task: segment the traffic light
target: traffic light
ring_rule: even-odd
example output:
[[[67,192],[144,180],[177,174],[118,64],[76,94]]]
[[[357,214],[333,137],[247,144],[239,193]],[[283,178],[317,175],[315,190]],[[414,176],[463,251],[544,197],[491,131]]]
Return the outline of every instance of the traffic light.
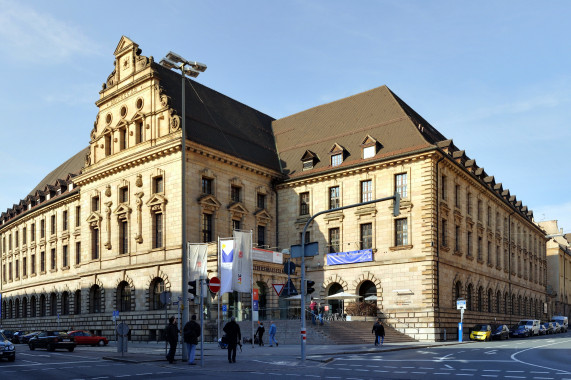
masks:
[[[195,280],[188,282],[188,287],[189,285],[188,291],[191,295],[191,299],[193,299],[196,297],[197,293],[197,281]]]
[[[316,290],[312,287],[315,285],[315,282],[311,280],[306,280],[306,294],[308,295],[314,292]]]
[[[400,215],[400,194],[397,192],[396,191],[394,197],[393,212],[393,216],[396,217]]]

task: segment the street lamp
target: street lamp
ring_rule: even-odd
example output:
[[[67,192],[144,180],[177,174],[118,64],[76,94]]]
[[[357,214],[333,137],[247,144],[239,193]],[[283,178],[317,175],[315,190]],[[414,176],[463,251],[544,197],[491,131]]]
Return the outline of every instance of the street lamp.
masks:
[[[181,71],[182,87],[182,122],[181,153],[182,157],[181,162],[181,200],[182,206],[181,210],[182,226],[182,283],[181,288],[183,305],[188,309],[188,293],[186,290],[188,279],[188,259],[186,229],[186,204],[185,200],[186,196],[185,188],[186,168],[186,121],[185,98],[185,88],[186,76],[190,76],[196,78],[200,73],[206,71],[207,65],[194,61],[189,61],[171,51],[160,62],[161,65],[169,69],[176,69]],[[188,312],[183,309],[181,321],[181,325],[183,328],[188,321]],[[187,348],[185,344],[182,344],[183,358],[188,358]],[[201,323],[202,327],[203,312],[200,309]]]

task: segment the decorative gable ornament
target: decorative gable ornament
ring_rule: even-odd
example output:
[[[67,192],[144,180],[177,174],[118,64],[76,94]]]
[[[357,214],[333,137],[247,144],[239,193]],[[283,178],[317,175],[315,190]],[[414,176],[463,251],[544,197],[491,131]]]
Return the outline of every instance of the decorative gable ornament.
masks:
[[[261,209],[255,212],[254,211],[254,216],[255,216],[258,223],[259,224],[267,224],[272,220],[272,216],[270,215],[266,209]]]
[[[214,212],[218,210],[220,208],[221,204],[216,198],[214,195],[210,194],[206,194],[198,198],[198,202],[201,206],[203,210],[203,211],[207,211]]]
[[[248,211],[241,202],[234,202],[233,204],[229,205],[228,209],[233,219],[242,219],[248,212]]]
[[[96,212],[91,212],[86,221],[89,225],[91,227],[95,227],[99,229],[101,225],[102,215],[98,212],[94,211]]]
[[[165,207],[167,202],[168,202],[166,198],[160,194],[153,194],[150,199],[146,202],[146,204],[150,209],[152,212],[157,213],[165,213]]]

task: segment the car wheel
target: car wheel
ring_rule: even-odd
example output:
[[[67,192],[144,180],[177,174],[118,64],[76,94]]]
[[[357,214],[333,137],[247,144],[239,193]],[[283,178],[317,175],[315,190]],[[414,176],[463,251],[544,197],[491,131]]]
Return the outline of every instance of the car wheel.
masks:
[[[72,347],[68,348],[69,353],[70,352],[73,352],[75,347]]]
[[[29,349],[33,351],[34,349],[35,351],[35,346],[34,345],[30,343],[29,345]]]
[[[8,358],[9,363],[10,362],[14,362],[16,357],[15,354],[13,356]]]
[[[104,346],[105,344],[106,343],[102,340],[101,339],[98,343],[99,346]]]

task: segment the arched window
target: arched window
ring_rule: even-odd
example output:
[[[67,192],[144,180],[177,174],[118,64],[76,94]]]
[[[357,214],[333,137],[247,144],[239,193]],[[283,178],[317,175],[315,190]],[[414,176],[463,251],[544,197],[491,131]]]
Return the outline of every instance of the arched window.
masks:
[[[50,315],[53,316],[57,316],[57,296],[55,293],[51,293],[50,296]]]
[[[458,299],[462,298],[462,294],[461,289],[462,286],[460,281],[457,281],[455,285],[455,299],[453,300],[453,304],[454,308],[456,306],[456,302]]]
[[[161,293],[165,291],[165,286],[164,281],[160,278],[156,278],[151,282],[150,293],[150,310],[159,310],[164,308],[163,304],[160,300]]]
[[[82,311],[81,308],[82,299],[81,294],[81,290],[76,290],[74,294],[74,314],[77,315],[81,314]]]
[[[102,304],[101,289],[98,285],[94,285],[90,288],[89,299],[89,313],[100,313]]]
[[[45,317],[46,315],[46,297],[43,293],[41,296],[40,294],[40,317]]]
[[[469,284],[467,289],[466,300],[466,306],[468,311],[474,310],[473,309],[473,285],[471,284]]]
[[[15,318],[18,319],[20,318],[20,301],[21,300],[17,299],[15,301]]]
[[[13,301],[10,299],[8,303],[8,319],[12,319],[13,317]]]
[[[119,285],[117,291],[117,298],[116,302],[118,310],[122,312],[131,311],[131,290],[129,285],[126,281],[122,281]]]
[[[22,300],[22,316],[23,318],[27,318],[28,316],[28,301],[27,297],[24,297]]]
[[[66,291],[62,293],[61,300],[61,314],[64,315],[68,315],[69,313],[69,293]]]
[[[505,314],[509,314],[510,313],[509,308],[509,296],[507,292],[504,295],[504,312]]]
[[[2,314],[1,312],[2,319],[7,319],[7,303],[8,302],[4,301],[2,303]]]
[[[501,313],[501,292],[498,290],[496,294],[496,311],[498,314]]]
[[[512,314],[517,314],[516,301],[516,296],[514,295],[512,295],[512,299],[511,310]]]
[[[483,298],[484,294],[483,289],[484,288],[480,287],[478,289],[478,311],[481,312],[483,311]]]
[[[488,313],[492,313],[493,311],[493,294],[492,289],[488,289],[487,296],[487,311]]]
[[[30,303],[30,317],[35,318],[37,315],[37,300],[35,295],[33,296],[31,296]]]

